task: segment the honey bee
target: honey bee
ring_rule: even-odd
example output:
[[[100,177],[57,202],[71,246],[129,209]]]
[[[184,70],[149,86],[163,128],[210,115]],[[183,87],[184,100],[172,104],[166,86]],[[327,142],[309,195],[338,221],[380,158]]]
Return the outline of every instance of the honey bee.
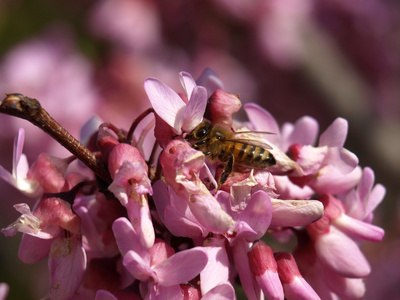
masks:
[[[213,161],[217,159],[225,166],[218,182],[218,189],[223,185],[233,170],[234,165],[255,169],[262,169],[267,168],[276,164],[275,157],[267,150],[272,148],[268,145],[251,139],[236,138],[238,134],[243,134],[243,132],[233,132],[222,126],[214,124],[207,120],[203,120],[200,124],[189,133],[185,138],[195,149],[201,151]]]

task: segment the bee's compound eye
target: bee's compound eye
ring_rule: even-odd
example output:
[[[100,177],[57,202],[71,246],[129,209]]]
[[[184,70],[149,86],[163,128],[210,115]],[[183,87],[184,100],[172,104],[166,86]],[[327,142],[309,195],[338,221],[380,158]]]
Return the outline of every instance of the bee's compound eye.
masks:
[[[208,131],[206,128],[202,128],[200,129],[196,132],[195,136],[197,139],[201,139],[205,137],[207,135]]]

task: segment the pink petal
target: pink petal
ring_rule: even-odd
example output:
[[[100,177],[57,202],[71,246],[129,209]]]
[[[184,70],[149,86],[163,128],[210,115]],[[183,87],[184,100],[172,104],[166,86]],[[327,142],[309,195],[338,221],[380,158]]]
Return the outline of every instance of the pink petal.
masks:
[[[315,241],[315,248],[318,256],[325,266],[330,268],[342,276],[353,278],[358,278],[365,277],[371,272],[370,265],[356,243],[346,235],[331,225],[329,233],[323,234],[317,237]]]
[[[184,300],[182,293],[182,291],[179,285],[165,286],[160,285],[154,282],[149,282],[148,285],[148,292],[144,299],[153,300],[161,300],[165,299],[165,300],[169,299]],[[135,300],[133,299],[128,299],[131,300]]]
[[[217,233],[225,233],[235,223],[231,216],[226,213],[221,207],[218,201],[206,190],[204,192],[197,194],[191,195],[191,199],[188,202],[190,208],[193,214],[198,221],[203,226],[209,231]]]
[[[299,226],[303,226],[307,225],[316,221],[322,217],[324,213],[324,208],[323,204],[319,201],[315,200],[288,200],[272,199],[272,216],[271,225],[276,226],[290,227]]]
[[[285,199],[309,199],[314,193],[314,192],[310,187],[306,185],[302,187],[299,186],[295,184],[286,176],[275,176],[274,179],[275,183],[276,191],[280,196],[280,198]]]
[[[144,282],[148,281],[151,276],[157,283],[157,275],[152,269],[149,264],[149,260],[145,256],[144,258],[139,254],[134,251],[130,250],[125,255],[123,259],[123,264],[130,274],[135,278],[139,280]]]
[[[380,242],[383,238],[384,234],[384,230],[379,227],[350,217],[344,214],[343,214],[338,218],[332,221],[333,224],[344,232],[356,238],[357,238],[374,242]]]
[[[208,261],[207,254],[201,247],[197,247],[179,252],[173,255],[162,263],[157,265],[152,268],[156,272],[159,284],[163,286],[170,286],[175,285],[189,281],[199,274],[203,270],[206,265]]]
[[[337,118],[325,131],[325,132],[321,134],[319,141],[319,145],[320,147],[324,146],[333,147],[343,147],[344,144],[347,136],[348,128],[348,123],[345,119],[341,118]]]
[[[282,284],[279,278],[279,276],[277,272],[273,272],[267,269],[264,273],[256,277],[257,282],[263,291],[264,295],[269,299],[284,299],[284,293]]]
[[[365,217],[366,217],[372,213],[379,204],[380,204],[384,197],[386,193],[386,189],[383,185],[379,184],[377,184],[371,191],[368,198],[368,199],[363,200],[368,203],[366,203],[365,213]]]
[[[261,289],[256,281],[255,277],[251,271],[249,263],[248,254],[249,249],[251,244],[240,239],[232,248],[232,252],[235,265],[237,271],[240,278],[241,283],[246,295],[249,300],[262,300],[262,295]]]
[[[268,135],[268,140],[274,144],[279,145],[280,141],[280,135],[279,137],[280,132],[279,127],[274,117],[267,111],[258,105],[254,103],[248,103],[243,106],[251,123],[255,131],[265,131],[275,133],[271,135]]]
[[[286,252],[277,252],[275,256],[278,268],[278,272],[285,292],[285,296],[289,299],[320,299],[320,298],[307,282],[304,279],[301,275],[297,266],[296,260],[294,258],[290,253]]]
[[[151,266],[157,265],[168,259],[170,257],[175,254],[175,250],[164,241],[164,240],[157,238],[155,241],[154,245],[148,250],[148,252],[151,258],[151,263],[150,261]]]
[[[272,214],[271,212],[272,208],[271,204],[271,200],[267,193],[261,190],[260,190],[252,194],[245,209],[239,216],[237,220],[243,221],[247,223],[251,228],[257,232],[257,239],[261,238],[265,233],[269,226],[271,222]]]
[[[221,283],[216,286],[205,294],[201,294],[203,295],[201,299],[204,300],[211,300],[218,299],[225,300],[235,300],[236,298],[235,291],[233,287],[229,282],[224,282],[226,283]]]
[[[208,93],[208,98],[215,90],[219,89],[223,89],[223,84],[221,80],[213,70],[209,68],[206,68],[202,73],[197,81],[197,84],[206,88]]]
[[[305,145],[314,145],[316,140],[319,128],[318,122],[315,119],[308,116],[305,116],[297,120],[295,124],[291,126],[287,123],[283,125],[282,130],[282,140],[285,142],[281,146],[282,151],[286,152],[289,147],[294,144]]]
[[[294,281],[289,284],[283,284],[284,291],[287,298],[287,299],[312,300],[316,300],[321,299],[311,286],[308,283],[304,278],[300,277],[295,277]]]
[[[128,251],[133,250],[141,256],[143,260],[150,264],[150,258],[146,249],[140,242],[139,237],[133,227],[130,221],[124,217],[121,217],[114,221],[112,228],[117,243],[121,253],[123,256],[126,255]]]
[[[70,238],[59,238],[54,241],[51,248],[48,264],[50,276],[50,286],[49,297],[52,299],[70,299],[75,294],[82,282],[82,280],[86,266],[86,255],[81,243],[77,238],[72,237]]]
[[[367,198],[373,186],[375,178],[374,172],[371,168],[367,167],[366,166],[363,170],[361,178],[359,183],[357,187],[357,192],[360,199],[365,199],[366,196]]]
[[[143,158],[140,153],[140,152],[137,148],[125,143],[120,143],[115,146],[110,153],[108,161],[108,168],[111,176],[114,178],[115,174],[121,169],[125,162],[129,162],[133,164],[136,163],[140,163],[143,167],[144,171],[147,172],[148,168]],[[138,182],[143,175],[139,174],[135,178]]]
[[[191,132],[202,120],[204,115],[207,103],[207,92],[205,88],[200,86],[196,86],[193,90],[191,95],[190,100],[187,105],[183,115],[182,126],[183,131],[187,132]]]
[[[322,271],[327,285],[334,293],[342,299],[362,299],[365,294],[366,290],[365,283],[364,284],[365,278],[349,278],[341,276],[331,270],[326,268]]]
[[[75,213],[79,216],[81,223],[82,233],[86,240],[86,244],[84,241],[85,249],[88,251],[94,252],[103,250],[102,245],[101,239],[99,239],[99,235],[98,228],[91,217],[89,211],[87,207],[82,206],[75,208],[75,201],[74,205],[74,209]]]
[[[346,192],[352,188],[359,182],[361,175],[361,168],[357,167],[352,172],[345,174],[340,172],[336,169],[330,166],[322,168],[318,174],[318,177],[313,180],[309,184],[316,192],[320,193],[333,194],[337,194]]]
[[[13,155],[13,174],[16,178],[18,175],[17,171],[21,171],[23,170],[18,170],[18,167],[22,153],[24,142],[25,137],[25,133],[24,129],[20,128],[18,131],[17,135],[14,140]],[[25,175],[27,170],[27,168],[25,171]]]
[[[160,81],[156,79],[152,78],[147,78],[144,83],[144,87],[152,106],[157,114],[166,122],[173,128],[174,128],[179,135],[180,131],[180,118],[182,115],[186,106],[185,102],[181,99],[177,93],[169,87]]]
[[[191,99],[191,97],[193,90],[196,86],[196,83],[190,73],[181,71],[179,74],[179,77],[181,85],[182,85],[185,91],[186,97],[189,99]]]
[[[202,225],[197,222],[184,217],[181,213],[171,206],[167,206],[165,210],[165,217],[164,222],[166,227],[170,230],[173,235],[177,236],[193,238],[205,237],[208,235],[209,231],[205,229]]]
[[[147,198],[143,195],[131,199],[130,198],[126,207],[127,208],[128,216],[132,223],[137,234],[140,242],[147,250],[153,246],[155,237],[154,227],[151,218],[150,211]]]
[[[96,133],[99,129],[99,126],[104,122],[96,115],[94,115],[86,121],[84,125],[82,126],[80,131],[79,138],[80,141],[83,145],[88,146],[88,144],[92,135]]]
[[[32,236],[25,233],[22,237],[21,242],[19,248],[18,256],[21,261],[28,264],[35,263],[39,261],[48,256],[52,244],[55,239],[43,239]]]
[[[223,245],[218,246],[210,246],[202,248],[207,252],[208,262],[205,268],[201,271],[200,276],[200,280],[201,284],[200,286],[202,295],[204,295],[214,288],[220,284],[229,281],[229,270],[230,264],[227,252]],[[218,240],[217,241],[215,237],[214,240],[220,243],[220,244],[225,241],[222,239]]]

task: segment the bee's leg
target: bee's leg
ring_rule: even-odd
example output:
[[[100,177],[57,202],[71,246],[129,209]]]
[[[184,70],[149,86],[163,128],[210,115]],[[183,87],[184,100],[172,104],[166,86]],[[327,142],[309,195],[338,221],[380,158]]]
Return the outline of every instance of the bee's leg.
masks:
[[[234,156],[232,155],[231,154],[228,161],[225,165],[222,173],[218,181],[218,191],[220,188],[225,182],[229,176],[232,172],[234,163]]]

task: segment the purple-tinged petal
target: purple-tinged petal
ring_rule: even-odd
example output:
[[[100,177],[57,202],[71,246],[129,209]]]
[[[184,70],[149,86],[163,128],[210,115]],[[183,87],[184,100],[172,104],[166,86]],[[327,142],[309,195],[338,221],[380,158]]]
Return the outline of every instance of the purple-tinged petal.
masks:
[[[156,113],[175,130],[177,134],[180,134],[181,117],[183,114],[186,106],[185,102],[181,99],[177,93],[169,87],[160,81],[156,79],[152,78],[147,78],[144,83],[144,87],[150,101]]]
[[[157,283],[157,276],[150,266],[149,263],[148,259],[147,259],[134,251],[130,250],[125,255],[123,259],[123,264],[130,274],[135,278],[139,280],[144,282],[148,281],[150,277],[154,279]]]
[[[186,132],[190,132],[202,121],[204,113],[206,108],[207,102],[207,92],[205,88],[200,86],[196,86],[193,90],[192,95],[191,93],[190,99],[185,109],[184,113],[182,117],[182,130]]]
[[[384,234],[384,230],[379,227],[350,217],[345,214],[341,214],[339,218],[332,220],[332,224],[333,224],[341,230],[346,233],[356,238],[374,242],[380,242],[383,238]]]
[[[148,253],[145,247],[141,244],[138,236],[130,221],[124,217],[121,217],[114,221],[112,228],[117,243],[121,253],[123,256],[127,254],[128,251],[133,250],[141,256],[143,260],[150,264],[150,258]]]
[[[257,234],[256,239],[260,239],[265,233],[270,225],[272,216],[271,212],[272,208],[271,204],[271,200],[267,193],[261,190],[260,190],[251,195],[246,208],[238,215],[237,221],[242,221],[247,223]]]
[[[356,243],[349,237],[333,226],[330,226],[330,231],[328,233],[317,236],[315,242],[315,248],[318,256],[321,261],[325,265],[344,277],[357,278],[366,277],[371,271],[370,265]]]
[[[236,296],[235,291],[233,287],[229,282],[224,282],[226,283],[221,283],[216,286],[210,290],[205,294],[201,294],[203,295],[201,299],[204,300],[212,300],[216,299],[220,300],[235,300]]]
[[[365,217],[369,216],[375,209],[380,203],[383,199],[386,193],[386,189],[383,185],[379,184],[377,184],[372,190],[369,195],[366,205],[365,213]]]
[[[208,261],[207,252],[200,247],[197,247],[179,252],[173,255],[166,260],[152,268],[156,272],[159,284],[163,286],[170,286],[175,285],[189,281],[199,274],[204,268],[207,264]]]
[[[219,89],[223,89],[223,84],[221,80],[213,70],[209,68],[206,68],[200,76],[197,82],[198,85],[203,86],[207,89],[208,94],[207,99],[215,90]]]
[[[272,216],[271,225],[276,226],[290,227],[299,226],[303,226],[307,225],[316,221],[322,217],[324,213],[324,208],[323,204],[319,201],[315,200],[288,200],[272,199]]]
[[[231,227],[235,224],[235,223],[231,216],[226,213],[221,207],[218,201],[205,189],[204,193],[191,195],[191,198],[188,202],[190,208],[193,214],[198,221],[203,226],[209,231],[217,233],[224,233]]]
[[[348,128],[348,121],[342,118],[337,118],[321,135],[319,139],[319,146],[337,147],[341,148],[344,144],[347,136]]]
[[[374,183],[375,177],[374,173],[372,169],[366,166],[363,170],[362,175],[357,187],[357,192],[359,199],[365,199],[369,194],[372,188]]]
[[[202,236],[205,237],[209,233],[196,219],[189,208],[186,199],[175,194],[173,190],[168,191],[164,181],[160,180],[153,184],[154,193],[153,196],[157,211],[160,218],[168,229],[175,235],[193,238]]]
[[[247,115],[253,127],[253,130],[258,131],[265,131],[274,133],[268,136],[268,140],[272,143],[278,145],[280,144],[280,132],[279,127],[274,117],[267,111],[258,105],[254,103],[248,103],[243,106]]]
[[[97,115],[93,115],[93,116],[89,118],[81,128],[79,138],[80,136],[80,141],[83,145],[88,146],[88,144],[93,134],[97,133],[99,129],[99,127],[103,122]]]
[[[16,188],[26,195],[30,197],[35,197],[39,195],[42,190],[38,182],[31,180],[27,179],[27,175],[29,168],[29,166],[26,155],[22,153],[24,138],[25,134],[23,129],[21,128],[18,132],[14,140],[13,156],[12,167],[12,171],[11,173],[5,169],[0,165],[0,177],[8,183]]]
[[[52,244],[55,239],[43,239],[32,236],[27,234],[23,234],[19,248],[18,256],[21,261],[28,264],[36,263],[37,262],[48,256]]]
[[[173,235],[177,236],[193,238],[205,237],[208,235],[209,231],[205,229],[202,225],[195,221],[189,219],[185,217],[178,211],[172,206],[168,206],[165,210],[165,216],[164,223],[166,227],[170,230]]]
[[[20,128],[14,140],[13,155],[13,175],[17,176],[17,172],[16,174],[17,169],[22,153],[24,142],[25,137],[25,133],[24,129]]]
[[[191,96],[194,88],[196,87],[196,83],[190,73],[182,71],[182,72],[179,73],[179,76],[180,82],[183,87],[185,91],[186,97],[191,100]]]
[[[48,264],[50,277],[50,284],[49,297],[52,299],[70,299],[75,294],[82,282],[82,280],[86,266],[86,255],[81,243],[75,236],[70,238],[58,238],[53,242],[49,256]]]

